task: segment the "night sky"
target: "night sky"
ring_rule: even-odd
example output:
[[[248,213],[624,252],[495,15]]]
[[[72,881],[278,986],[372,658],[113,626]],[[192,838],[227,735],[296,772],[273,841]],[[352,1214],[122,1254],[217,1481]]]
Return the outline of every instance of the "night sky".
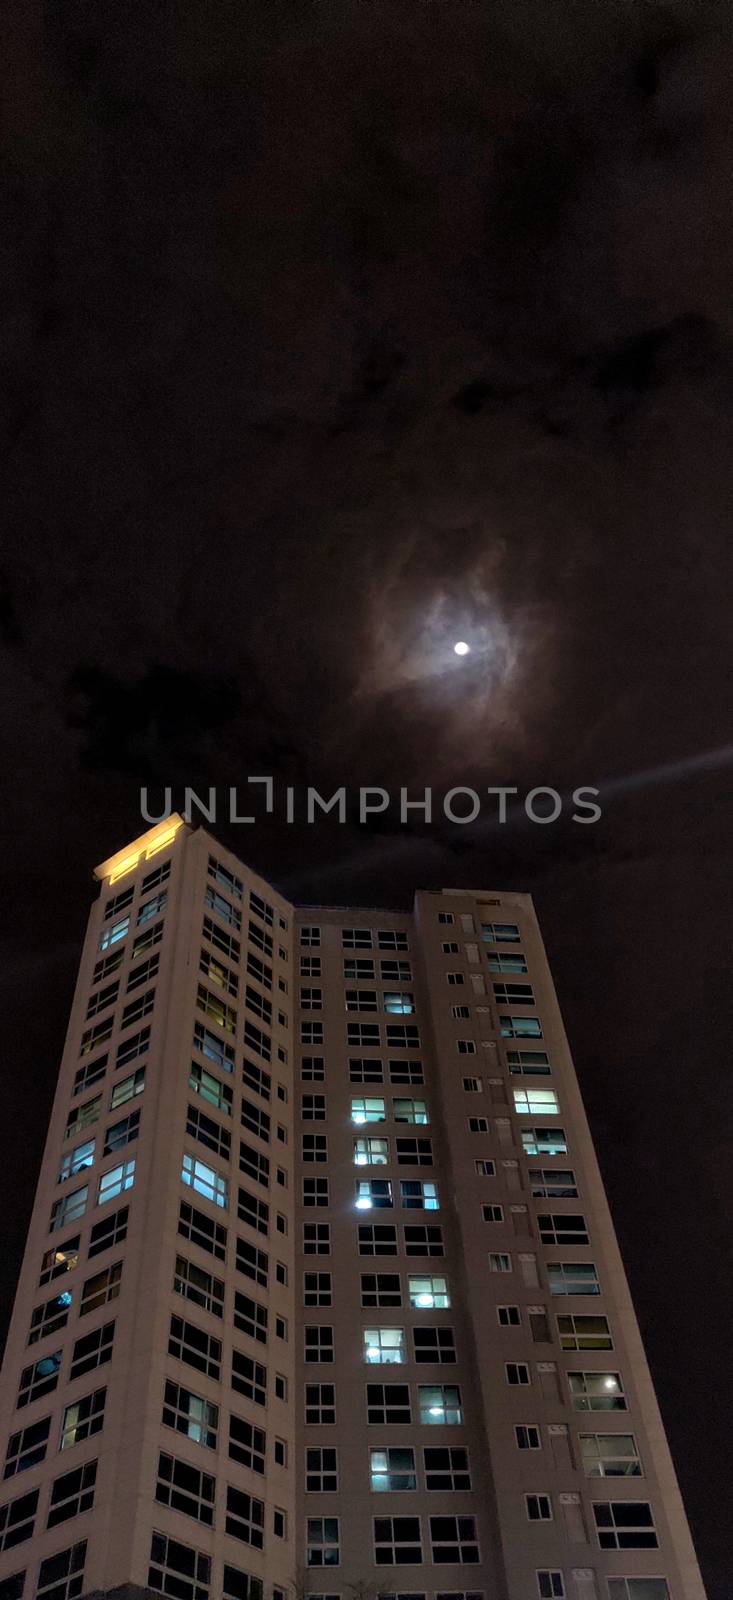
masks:
[[[598,825],[403,826],[391,815],[369,827],[267,823],[215,830],[234,850],[296,900],[406,906],[416,886],[516,887],[534,894],[710,1600],[730,1597],[730,1315],[733,1136],[731,1073],[731,514],[733,510],[733,31],[730,5],[677,0],[217,0],[217,5],[48,0],[42,30],[25,4],[5,45],[9,93],[4,162],[2,356],[4,508],[9,533],[0,561],[5,847],[2,853],[5,1309],[20,1261],[97,862],[140,832],[139,784],[243,785],[248,774],[272,773],[280,787],[449,786],[608,784]],[[461,636],[478,647],[461,663],[449,651]]]

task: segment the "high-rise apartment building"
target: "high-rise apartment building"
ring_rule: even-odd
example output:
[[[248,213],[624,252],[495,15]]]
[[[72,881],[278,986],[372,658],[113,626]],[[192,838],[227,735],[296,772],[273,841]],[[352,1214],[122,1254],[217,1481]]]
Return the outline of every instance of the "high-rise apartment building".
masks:
[[[101,888],[91,913],[4,1365],[1,1428],[0,1600],[63,1600],[129,1585],[184,1600],[385,1600],[705,1600],[531,901],[526,894],[454,891],[417,893],[413,913],[294,907],[205,832],[169,818],[95,870]]]

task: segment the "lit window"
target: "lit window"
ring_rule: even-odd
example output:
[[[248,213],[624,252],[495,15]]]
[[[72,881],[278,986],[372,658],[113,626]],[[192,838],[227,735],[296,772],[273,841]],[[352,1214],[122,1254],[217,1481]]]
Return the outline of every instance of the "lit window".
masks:
[[[120,1081],[113,1090],[110,1101],[110,1110],[114,1109],[143,1092],[145,1087],[145,1067],[140,1067],[132,1074]]]
[[[227,1180],[197,1158],[184,1153],[181,1174],[182,1181],[219,1207],[226,1208],[228,1201],[228,1189]]]
[[[546,1263],[550,1292],[555,1295],[599,1295],[601,1291],[595,1264],[587,1262],[577,1263],[567,1262]]]
[[[439,1209],[437,1186],[434,1181],[414,1180],[400,1180],[400,1191],[402,1207],[406,1209],[418,1209],[435,1210]]]
[[[381,1098],[369,1097],[356,1097],[351,1100],[351,1121],[357,1124],[363,1124],[382,1121],[386,1120],[385,1100]]]
[[[89,1167],[93,1164],[95,1151],[95,1140],[91,1139],[77,1146],[63,1157],[60,1165],[57,1182],[61,1182]]]
[[[600,1315],[570,1315],[558,1315],[557,1320],[561,1348],[567,1350],[606,1350],[614,1348],[607,1317]]]
[[[383,1007],[385,1011],[395,1014],[409,1014],[415,1011],[414,995],[407,991],[385,991],[383,997]]]
[[[118,1166],[105,1172],[99,1179],[98,1201],[100,1205],[133,1186],[135,1178],[135,1158],[131,1158]]]
[[[536,1016],[526,1017],[520,1014],[500,1015],[499,1019],[501,1036],[507,1038],[521,1038],[525,1037],[536,1038],[542,1038],[542,1030],[540,1022]]]
[[[390,1447],[388,1448],[371,1448],[370,1453],[370,1488],[376,1492],[393,1492],[415,1490],[417,1486],[417,1477],[415,1467],[415,1454],[413,1448],[403,1447]]]
[[[405,1329],[380,1327],[365,1329],[363,1336],[365,1361],[371,1364],[402,1364],[406,1362]]]
[[[426,1102],[422,1100],[409,1098],[394,1098],[393,1103],[393,1115],[395,1121],[417,1124],[427,1124],[429,1120]]]
[[[100,1431],[103,1427],[106,1398],[106,1388],[101,1388],[66,1406],[63,1415],[60,1444],[61,1451],[69,1448]]]
[[[455,1385],[418,1385],[420,1423],[429,1425],[460,1424],[464,1421],[459,1387]]]
[[[530,1087],[526,1089],[514,1088],[512,1092],[515,1111],[520,1114],[558,1115],[560,1110],[556,1095],[553,1090]]]
[[[125,937],[129,929],[131,916],[127,915],[108,928],[104,929],[99,944],[99,949],[103,950],[107,949]]]
[[[450,1307],[450,1299],[447,1286],[447,1280],[441,1276],[421,1276],[409,1274],[408,1279],[410,1305],[417,1309],[444,1309]]]
[[[581,1460],[586,1477],[608,1476],[637,1477],[642,1475],[641,1463],[633,1434],[617,1434],[579,1434],[579,1440]]]
[[[532,1156],[543,1155],[555,1156],[567,1153],[568,1148],[565,1130],[560,1127],[537,1127],[521,1129],[522,1144],[524,1153]]]
[[[571,1371],[567,1374],[573,1409],[580,1410],[626,1410],[626,1401],[620,1375],[613,1372],[583,1372]]]
[[[520,937],[518,924],[486,923],[481,922],[481,936],[484,942],[496,943],[503,942],[518,942]]]
[[[381,1164],[387,1164],[389,1157],[389,1139],[374,1137],[359,1137],[354,1140],[354,1163],[359,1166]]]

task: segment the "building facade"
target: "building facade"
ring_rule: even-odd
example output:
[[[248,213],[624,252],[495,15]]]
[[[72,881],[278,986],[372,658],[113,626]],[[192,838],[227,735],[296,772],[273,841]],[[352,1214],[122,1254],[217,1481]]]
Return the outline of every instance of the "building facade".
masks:
[[[0,1509],[0,1600],[67,1600],[129,1586],[187,1600],[378,1600],[705,1600],[531,901],[525,894],[455,891],[417,893],[413,913],[294,907],[207,834],[172,817],[95,869],[100,891],[90,917],[3,1369],[0,1438],[4,1471]]]

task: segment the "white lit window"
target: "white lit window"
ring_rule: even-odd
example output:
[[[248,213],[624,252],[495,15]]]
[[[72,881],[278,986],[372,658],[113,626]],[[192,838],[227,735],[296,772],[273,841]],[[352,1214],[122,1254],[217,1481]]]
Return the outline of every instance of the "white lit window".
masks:
[[[417,1481],[414,1449],[407,1447],[388,1447],[370,1449],[370,1488],[376,1492],[386,1491],[391,1492],[413,1490],[417,1489]]]
[[[394,1098],[393,1103],[393,1113],[395,1121],[424,1125],[429,1122],[427,1106],[424,1100],[409,1098]]]
[[[227,1190],[227,1181],[199,1159],[186,1153],[183,1157],[181,1175],[182,1181],[193,1188],[200,1194],[220,1207],[226,1207],[228,1199]]]
[[[450,1304],[446,1278],[439,1276],[421,1276],[409,1274],[408,1281],[410,1304],[413,1308],[422,1309],[441,1309],[448,1308]]]
[[[427,1425],[458,1424],[463,1423],[463,1412],[459,1387],[455,1385],[418,1385],[420,1422]]]
[[[560,1110],[556,1094],[553,1090],[532,1087],[528,1088],[516,1088],[512,1090],[515,1111],[520,1114],[549,1115],[558,1115]]]
[[[352,1098],[351,1107],[351,1121],[357,1124],[364,1124],[372,1122],[386,1121],[385,1099],[376,1097],[359,1097]]]
[[[131,1158],[101,1175],[99,1180],[98,1203],[102,1204],[133,1186],[135,1177],[135,1158]]]
[[[389,1142],[387,1138],[371,1137],[359,1137],[354,1140],[354,1163],[358,1166],[388,1163],[389,1155]]]
[[[92,1139],[78,1145],[73,1149],[65,1154],[61,1162],[57,1181],[62,1182],[93,1164],[95,1151],[95,1140]]]
[[[406,1360],[406,1349],[404,1328],[366,1328],[363,1335],[365,1360],[371,1364],[403,1364]]]

